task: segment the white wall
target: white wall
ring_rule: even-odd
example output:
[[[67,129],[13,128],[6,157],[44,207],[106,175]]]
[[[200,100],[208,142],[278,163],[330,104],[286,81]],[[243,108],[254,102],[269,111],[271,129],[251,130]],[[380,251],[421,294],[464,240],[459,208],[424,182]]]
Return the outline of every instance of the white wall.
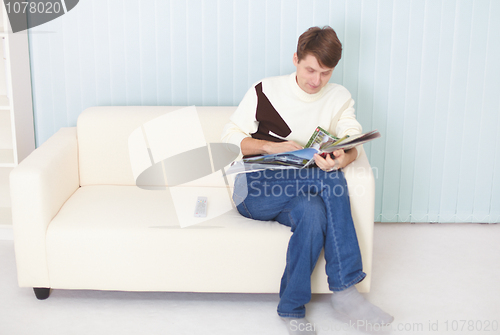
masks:
[[[291,73],[294,69],[291,59],[299,35],[310,26],[330,24],[337,32],[344,45],[343,58],[331,80],[347,87],[355,97],[358,117],[365,130],[379,129],[384,138],[365,146],[377,176],[376,221],[500,222],[500,212],[500,90],[500,0],[237,0],[85,0],[63,17],[30,30],[30,40],[37,141],[39,145],[61,127],[75,125],[79,113],[88,106],[104,105],[237,105],[250,85],[263,77]]]

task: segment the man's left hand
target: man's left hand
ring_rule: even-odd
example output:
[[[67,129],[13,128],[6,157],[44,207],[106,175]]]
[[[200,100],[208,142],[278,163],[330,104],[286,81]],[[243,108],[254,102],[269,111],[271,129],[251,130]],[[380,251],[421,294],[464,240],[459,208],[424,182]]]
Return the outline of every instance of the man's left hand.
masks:
[[[352,148],[346,152],[342,149],[337,150],[333,152],[333,159],[330,154],[327,154],[325,158],[324,158],[318,154],[314,155],[316,165],[321,169],[325,171],[330,171],[337,170],[343,168],[349,164],[356,159],[357,155],[357,148]]]

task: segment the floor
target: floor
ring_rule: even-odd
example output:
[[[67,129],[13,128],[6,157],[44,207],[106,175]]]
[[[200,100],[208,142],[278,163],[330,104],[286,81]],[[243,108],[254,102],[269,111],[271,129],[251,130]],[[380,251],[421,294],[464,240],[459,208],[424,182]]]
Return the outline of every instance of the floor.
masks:
[[[365,295],[369,300],[395,316],[395,320],[391,327],[385,329],[371,328],[367,325],[337,318],[329,303],[329,295],[315,295],[307,307],[308,318],[314,325],[318,334],[500,334],[500,224],[436,224],[376,223],[375,228],[373,280],[371,293]],[[13,241],[0,239],[0,334],[10,335],[107,334],[277,334],[287,335],[284,323],[276,316],[277,294],[209,294],[187,293],[150,293],[54,290],[49,299],[42,301],[36,299],[31,289],[17,287]]]

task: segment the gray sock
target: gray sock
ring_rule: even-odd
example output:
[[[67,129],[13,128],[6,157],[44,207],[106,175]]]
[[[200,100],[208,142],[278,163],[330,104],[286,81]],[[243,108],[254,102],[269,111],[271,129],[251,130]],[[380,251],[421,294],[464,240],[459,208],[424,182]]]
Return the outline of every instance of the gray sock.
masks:
[[[334,292],[331,299],[333,307],[336,311],[349,317],[358,320],[364,320],[368,323],[375,324],[390,324],[394,319],[392,316],[385,312],[383,310],[367,301],[357,290],[355,286],[352,286],[340,292]]]
[[[282,320],[286,323],[289,335],[316,335],[315,328],[314,324],[310,323],[307,319],[303,318],[282,318]]]

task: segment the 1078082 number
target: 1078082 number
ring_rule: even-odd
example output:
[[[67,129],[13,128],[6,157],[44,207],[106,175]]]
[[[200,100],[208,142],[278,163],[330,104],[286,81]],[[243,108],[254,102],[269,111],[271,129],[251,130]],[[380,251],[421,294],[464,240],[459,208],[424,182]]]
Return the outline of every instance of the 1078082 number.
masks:
[[[13,13],[22,13],[24,14],[28,12],[32,14],[41,13],[48,14],[59,13],[63,10],[60,2],[37,2],[39,3],[24,1],[13,1],[5,3],[6,10],[8,14]]]

